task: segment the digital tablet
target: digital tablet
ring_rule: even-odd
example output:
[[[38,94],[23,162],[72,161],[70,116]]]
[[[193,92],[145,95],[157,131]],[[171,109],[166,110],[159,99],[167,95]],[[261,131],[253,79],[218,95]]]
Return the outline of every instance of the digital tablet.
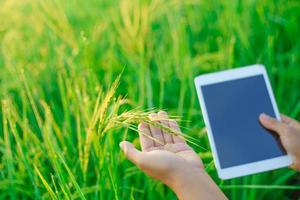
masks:
[[[280,120],[280,116],[266,71],[263,65],[257,64],[225,71],[201,75],[195,78],[195,83],[205,124],[207,128],[208,136],[214,160],[218,175],[221,179],[228,179],[275,169],[288,166],[292,163],[292,159],[282,147],[276,134],[265,129],[259,122],[259,114],[265,113]]]

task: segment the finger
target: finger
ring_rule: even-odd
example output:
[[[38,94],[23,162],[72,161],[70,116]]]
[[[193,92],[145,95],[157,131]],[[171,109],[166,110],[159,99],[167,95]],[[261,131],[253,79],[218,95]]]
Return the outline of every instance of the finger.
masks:
[[[274,131],[280,135],[284,133],[286,128],[286,124],[283,123],[274,118],[267,115],[267,114],[264,113],[259,116],[259,119],[262,125],[266,128],[272,131]]]
[[[150,125],[150,128],[151,134],[155,140],[154,141],[154,146],[161,147],[165,144],[164,139],[162,134],[162,130],[158,127],[156,127],[152,125]],[[150,120],[154,122],[159,123],[157,114],[153,113],[149,115]]]
[[[289,166],[290,168],[296,170],[296,171],[300,171],[300,163],[295,162]]]
[[[152,139],[151,140],[152,136],[150,130],[150,128],[148,124],[144,123],[140,123],[138,127],[139,132],[140,136],[140,141],[142,150],[144,151],[154,146],[154,143]]]
[[[289,117],[283,114],[281,114],[281,117],[282,121],[288,125],[298,129],[300,129],[300,123],[296,120]]]
[[[169,121],[169,127],[173,130],[178,133],[181,133],[181,131],[179,127],[177,122],[175,120],[171,119]],[[185,139],[184,141],[180,135],[177,136],[173,134],[172,136],[174,143],[185,143]]]
[[[140,158],[141,156],[141,152],[134,147],[131,143],[126,141],[122,141],[119,145],[122,150],[127,158],[128,159],[134,163],[134,164],[138,165],[139,163]]]
[[[168,120],[168,116],[167,112],[163,111],[159,111],[161,112],[158,112],[158,115],[160,119],[161,124],[162,124],[166,127],[170,128],[169,125]],[[172,135],[165,130],[162,130],[163,138],[164,136],[165,143],[173,143]]]

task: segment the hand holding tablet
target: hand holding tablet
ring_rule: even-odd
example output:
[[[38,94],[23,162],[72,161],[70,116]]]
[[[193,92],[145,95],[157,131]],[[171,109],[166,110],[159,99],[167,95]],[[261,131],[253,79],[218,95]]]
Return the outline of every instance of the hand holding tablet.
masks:
[[[265,113],[270,116],[280,120],[280,117],[265,68],[261,65],[254,65],[246,67],[220,72],[198,76],[195,80],[198,95],[205,123],[207,127],[208,135],[216,167],[220,178],[227,179],[256,173],[288,166],[292,163],[292,159],[286,152],[275,134],[264,128],[259,121],[259,117],[261,113]]]
[[[296,120],[282,114],[281,115],[281,121],[279,121],[265,114],[261,114],[260,117],[260,121],[263,126],[269,130],[275,132],[279,137],[283,147],[292,157],[293,159],[293,163],[289,167],[300,172],[300,123]]]

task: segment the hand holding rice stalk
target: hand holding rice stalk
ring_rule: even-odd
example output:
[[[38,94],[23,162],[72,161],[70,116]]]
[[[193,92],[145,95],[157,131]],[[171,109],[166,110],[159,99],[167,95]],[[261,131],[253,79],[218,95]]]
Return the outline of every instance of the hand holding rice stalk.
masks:
[[[137,150],[131,143],[124,141],[120,143],[120,147],[124,152],[126,157],[135,164],[143,171],[152,177],[161,181],[174,190],[174,191],[180,199],[197,199],[200,197],[203,199],[227,199],[224,195],[205,171],[202,161],[192,148],[188,146],[182,135],[179,127],[176,121],[169,118],[167,113],[163,111],[156,113],[151,113],[148,120],[139,124],[139,128],[140,140],[142,151]]]

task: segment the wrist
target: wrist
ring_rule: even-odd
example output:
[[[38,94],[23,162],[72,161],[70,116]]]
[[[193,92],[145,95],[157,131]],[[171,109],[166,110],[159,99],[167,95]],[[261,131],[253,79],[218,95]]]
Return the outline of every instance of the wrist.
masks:
[[[204,169],[200,168],[195,168],[191,169],[182,169],[178,171],[167,185],[175,192],[179,199],[189,200],[200,199],[226,199],[225,195],[222,192],[207,173]]]
[[[196,168],[188,169],[184,168],[182,169],[177,169],[176,172],[173,173],[169,187],[170,187],[175,191],[191,184],[187,184],[193,182],[193,178],[195,181],[195,177],[203,179],[202,176],[207,173],[206,172],[204,169],[200,168]]]

